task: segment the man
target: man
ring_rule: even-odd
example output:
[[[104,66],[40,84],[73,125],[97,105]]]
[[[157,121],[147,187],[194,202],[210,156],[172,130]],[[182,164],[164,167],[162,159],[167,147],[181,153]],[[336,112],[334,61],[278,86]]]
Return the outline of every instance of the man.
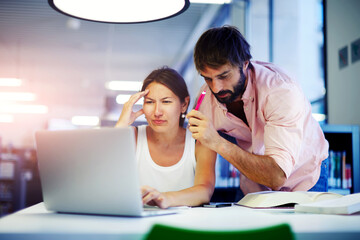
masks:
[[[188,114],[189,122],[189,129],[192,133],[194,138],[219,154],[240,171],[240,186],[244,194],[251,192],[269,190],[294,191],[305,191],[311,189],[316,183],[320,176],[322,161],[326,159],[328,154],[328,144],[319,125],[311,115],[311,106],[298,85],[278,67],[270,63],[251,61],[250,46],[238,30],[234,27],[225,26],[206,31],[199,39],[194,50],[194,60],[196,68],[206,82],[199,92],[206,90],[206,94],[198,111],[193,110]],[[221,137],[218,131],[222,132],[236,139],[235,144]],[[327,191],[327,186],[316,190]]]

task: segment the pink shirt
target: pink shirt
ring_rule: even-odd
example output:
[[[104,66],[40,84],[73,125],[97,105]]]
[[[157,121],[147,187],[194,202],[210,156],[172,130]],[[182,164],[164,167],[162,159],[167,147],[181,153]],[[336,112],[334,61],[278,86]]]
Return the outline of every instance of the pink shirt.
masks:
[[[276,66],[270,63],[253,61],[254,71],[249,71],[247,86],[242,98],[244,105],[244,110],[249,127],[240,119],[227,111],[226,106],[218,102],[209,89],[207,83],[203,85],[200,91],[206,90],[206,95],[199,110],[207,116],[213,123],[216,129],[236,138],[238,146],[247,151],[254,154],[271,156],[283,170],[286,175],[287,179],[280,191],[305,191],[314,186],[318,179],[320,174],[322,160],[326,159],[328,155],[328,144],[318,122],[312,117],[310,104],[297,83]],[[240,185],[244,194],[251,192],[270,190],[268,187],[255,183],[240,173]]]

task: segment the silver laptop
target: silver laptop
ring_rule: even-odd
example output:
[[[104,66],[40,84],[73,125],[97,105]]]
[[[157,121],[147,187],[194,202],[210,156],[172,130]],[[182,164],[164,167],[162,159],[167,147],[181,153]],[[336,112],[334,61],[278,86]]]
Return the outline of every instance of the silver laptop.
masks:
[[[39,169],[44,201],[46,209],[59,212],[130,216],[146,216],[175,213],[177,210],[163,210],[143,207],[135,156],[135,140],[134,131],[130,128],[107,128],[52,131],[36,131],[35,136]]]

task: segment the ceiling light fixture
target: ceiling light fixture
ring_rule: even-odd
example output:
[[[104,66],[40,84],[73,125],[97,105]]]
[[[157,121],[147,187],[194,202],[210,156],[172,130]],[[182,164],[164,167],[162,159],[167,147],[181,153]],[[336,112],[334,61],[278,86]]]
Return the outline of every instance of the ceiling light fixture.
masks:
[[[17,78],[0,78],[0,86],[14,87],[21,86],[22,84],[22,80]]]
[[[24,113],[28,114],[32,113],[39,114],[44,114],[48,113],[48,107],[44,105],[27,105],[15,104],[11,105],[5,104],[1,105],[0,103],[0,113]]]
[[[33,101],[36,99],[36,95],[34,93],[24,92],[0,92],[0,100],[3,101]]]
[[[73,125],[84,126],[96,126],[98,125],[100,121],[99,117],[95,116],[73,116],[71,120],[71,121]]]
[[[228,4],[232,2],[232,0],[190,0],[191,3],[195,3],[208,4]]]
[[[156,21],[166,19],[180,14],[187,10],[190,4],[189,0],[113,0],[48,0],[49,5],[58,12],[73,17],[84,20],[108,23],[140,23]]]
[[[324,114],[316,113],[312,113],[313,118],[314,117],[316,121],[321,122],[326,120],[326,115]]]
[[[126,103],[128,101],[131,96],[132,95],[126,94],[120,94],[116,96],[116,102],[121,105]],[[142,98],[138,100],[135,104],[136,105],[142,105],[144,103],[144,99]]]
[[[7,114],[0,114],[0,123],[10,123],[14,122],[14,118],[13,115]]]
[[[106,82],[105,87],[110,90],[131,91],[140,91],[142,86],[143,82],[133,81],[108,81],[110,82]]]

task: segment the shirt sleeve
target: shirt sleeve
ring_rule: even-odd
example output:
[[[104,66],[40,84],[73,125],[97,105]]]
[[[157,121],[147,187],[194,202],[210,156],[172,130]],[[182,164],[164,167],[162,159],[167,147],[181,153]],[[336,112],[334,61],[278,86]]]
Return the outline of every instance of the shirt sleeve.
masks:
[[[287,82],[268,93],[263,110],[265,121],[264,138],[265,150],[265,154],[272,157],[282,169],[288,178],[298,161],[299,155],[301,148],[303,136],[304,120],[306,117],[306,100],[300,88],[296,84]]]

